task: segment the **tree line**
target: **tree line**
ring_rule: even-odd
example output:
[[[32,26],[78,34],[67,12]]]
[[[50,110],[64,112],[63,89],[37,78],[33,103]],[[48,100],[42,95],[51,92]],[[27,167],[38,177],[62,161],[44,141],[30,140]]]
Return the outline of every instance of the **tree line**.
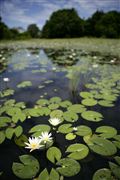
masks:
[[[114,11],[105,12],[97,10],[91,17],[85,20],[80,17],[79,16],[77,12],[74,8],[71,9],[64,9],[53,12],[49,19],[49,20],[46,21],[44,26],[43,27],[41,31],[36,24],[30,24],[27,28],[27,30],[23,32],[18,32],[20,31],[16,28],[12,28],[10,29],[4,22],[3,23],[1,17],[0,20],[0,39],[18,39],[39,38],[71,38],[87,36],[88,37],[95,37],[116,38],[120,38],[120,12]]]

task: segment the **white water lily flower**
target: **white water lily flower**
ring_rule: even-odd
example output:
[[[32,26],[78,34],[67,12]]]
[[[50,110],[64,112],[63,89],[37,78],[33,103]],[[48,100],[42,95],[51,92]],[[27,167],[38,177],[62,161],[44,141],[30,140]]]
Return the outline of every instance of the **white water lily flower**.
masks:
[[[49,121],[51,125],[56,126],[62,122],[60,119],[56,118],[51,118]]]
[[[5,82],[9,82],[10,80],[10,79],[6,77],[7,78],[3,78],[4,83]]]
[[[98,64],[93,64],[93,68],[97,68],[98,66]]]
[[[47,132],[42,132],[40,137],[39,135],[39,137],[40,141],[45,143],[46,145],[47,142],[51,142],[53,138],[51,136],[52,134]]]
[[[28,138],[29,143],[25,142],[26,145],[28,145],[24,148],[30,149],[30,153],[31,152],[34,150],[39,149],[44,146],[40,144],[41,142],[41,140],[37,137],[32,137],[30,138],[29,136],[29,140]]]
[[[76,131],[78,130],[77,127],[73,127],[73,130]]]

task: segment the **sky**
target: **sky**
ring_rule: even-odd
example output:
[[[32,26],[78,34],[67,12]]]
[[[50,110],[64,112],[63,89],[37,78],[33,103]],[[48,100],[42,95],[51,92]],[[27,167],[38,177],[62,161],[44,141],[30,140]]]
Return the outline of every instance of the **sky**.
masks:
[[[120,11],[120,0],[0,0],[0,16],[2,17],[2,21],[10,28],[15,27],[23,27],[25,30],[29,24],[33,24],[33,23],[37,24],[40,29],[42,29],[43,25],[44,25],[46,20],[48,20],[52,12],[59,10],[57,9],[75,8],[77,11],[80,17],[86,19],[92,15],[96,10],[102,10],[105,12],[109,11],[114,10]]]

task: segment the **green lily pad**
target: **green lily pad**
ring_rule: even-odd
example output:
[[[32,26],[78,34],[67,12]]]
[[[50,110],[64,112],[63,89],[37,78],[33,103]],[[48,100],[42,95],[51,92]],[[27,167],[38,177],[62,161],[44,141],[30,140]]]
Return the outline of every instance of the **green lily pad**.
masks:
[[[103,93],[102,98],[109,101],[115,101],[117,99],[115,95],[111,94],[104,94]]]
[[[112,101],[105,100],[102,100],[98,101],[98,104],[104,107],[113,107],[114,105]]]
[[[63,158],[65,159],[62,159],[55,164],[62,167],[58,167],[56,170],[62,175],[68,177],[74,176],[79,173],[80,169],[81,169],[80,165],[76,160],[68,158]]]
[[[114,157],[115,161],[119,164],[117,165],[120,165],[120,156],[116,156]]]
[[[93,98],[93,94],[89,92],[80,92],[80,96],[84,98]]]
[[[51,169],[49,180],[59,180],[59,175],[57,171],[53,168],[52,167],[52,171]]]
[[[14,129],[10,127],[9,127],[5,130],[5,134],[8,139],[11,139],[14,133]]]
[[[64,108],[66,108],[72,105],[72,103],[70,101],[66,100],[61,102],[60,103],[59,105]]]
[[[10,118],[6,116],[2,116],[1,118],[0,116],[0,128],[8,126],[8,122],[9,124],[11,122],[11,118]]]
[[[36,103],[39,105],[44,106],[45,106],[49,104],[49,101],[46,99],[39,99],[39,101],[38,99]]]
[[[23,129],[20,125],[18,126],[14,129],[14,134],[15,132],[16,137],[18,137],[22,134],[23,130]]]
[[[96,131],[98,133],[100,133],[99,136],[105,138],[110,138],[114,137],[117,133],[117,130],[114,128],[110,126],[101,126],[97,128]]]
[[[66,151],[66,152],[70,152],[72,153],[67,156],[70,158],[72,158],[76,160],[80,160],[83,159],[88,155],[89,151],[88,147],[86,145],[82,144],[75,143],[77,144],[73,144],[68,147]]]
[[[49,108],[45,107],[42,107],[38,109],[38,114],[42,116],[44,115],[47,116],[51,113],[49,112],[51,112]]]
[[[84,119],[89,121],[98,122],[102,120],[103,118],[102,114],[94,111],[86,111],[81,114],[81,115]]]
[[[32,86],[32,82],[30,81],[24,81],[20,83],[16,86],[19,88],[23,88]]]
[[[43,180],[41,179],[48,180],[49,180],[49,174],[46,168],[40,173],[40,174],[37,178],[37,180]]]
[[[53,103],[49,105],[48,108],[52,110],[57,109],[59,106],[59,104],[58,104]]]
[[[63,117],[66,121],[70,122],[74,122],[78,120],[78,115],[76,113],[69,111],[67,111],[63,113]]]
[[[49,100],[51,104],[52,103],[60,103],[61,102],[61,98],[56,96],[56,97],[49,98],[51,99]]]
[[[120,166],[112,162],[109,162],[109,165],[112,172],[115,176],[116,178],[120,179]]]
[[[5,133],[2,131],[0,131],[0,144],[2,144],[4,142],[5,138]]]
[[[77,126],[77,131],[74,133],[80,136],[82,136],[91,135],[92,133],[92,131],[90,127],[83,125],[79,125],[81,126]]]
[[[76,135],[72,133],[68,133],[65,137],[67,140],[72,140],[76,138]]]
[[[97,104],[97,100],[91,98],[87,98],[83,100],[82,99],[81,103],[86,106],[93,106]]]
[[[120,149],[120,135],[115,135],[113,138],[116,140],[114,141],[113,142],[118,149]]]
[[[3,104],[7,106],[8,105],[9,106],[13,106],[15,104],[15,100],[14,99],[10,99],[8,100]]]
[[[112,180],[113,178],[112,179],[111,171],[108,169],[106,168],[102,168],[104,169],[100,169],[95,172],[93,176],[92,180],[104,180],[102,179],[107,180]]]
[[[40,174],[36,180],[42,180],[40,179],[49,180],[59,180],[59,175],[57,171],[53,168],[52,169],[50,173],[50,176],[46,168],[40,173]]]
[[[40,167],[39,168],[39,163],[37,159],[30,155],[21,155],[23,156],[19,156],[19,158],[21,162],[22,163],[19,163],[13,162],[12,169],[13,173],[18,177],[24,179],[30,179],[34,177],[35,177],[38,172]]]
[[[64,124],[60,126],[59,126],[58,130],[60,133],[67,134],[72,132],[73,130],[72,126],[71,128],[72,124]]]
[[[15,107],[18,107],[24,109],[26,107],[24,102],[19,102],[15,104]]]
[[[120,142],[120,135],[116,135],[115,134],[114,139]]]
[[[29,133],[34,133],[32,135],[36,137],[40,136],[42,132],[49,132],[51,128],[49,125],[46,125],[42,124],[40,125],[36,125],[32,127],[29,131]]]
[[[16,136],[14,140],[15,142],[18,146],[25,147],[25,142],[29,141],[28,140],[27,135],[26,137],[23,133],[21,136],[17,138]]]
[[[46,157],[47,155],[48,160],[52,162],[53,163],[55,163],[56,159],[58,162],[60,160],[62,155],[60,149],[56,147],[52,147],[48,149],[47,152]]]
[[[5,97],[8,96],[13,95],[15,91],[12,89],[7,89],[5,90],[1,93],[0,94],[1,97]]]
[[[88,143],[89,148],[95,152],[95,153],[105,156],[110,156],[114,155],[117,151],[117,149],[115,145],[110,141],[101,137],[99,137],[95,135],[91,137]]]
[[[50,113],[50,117],[53,118],[60,118],[60,120],[63,115],[63,111],[61,110],[54,110]]]
[[[70,112],[70,111],[74,113],[81,113],[85,111],[86,109],[83,105],[79,104],[76,104],[72,105],[68,107],[68,111]]]

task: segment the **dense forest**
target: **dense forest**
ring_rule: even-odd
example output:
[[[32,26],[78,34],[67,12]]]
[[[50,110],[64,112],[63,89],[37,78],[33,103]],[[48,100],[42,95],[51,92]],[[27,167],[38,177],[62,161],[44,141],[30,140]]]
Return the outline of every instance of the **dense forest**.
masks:
[[[0,39],[19,39],[40,38],[70,38],[87,36],[88,37],[94,37],[115,38],[120,38],[120,12],[114,11],[105,12],[101,11],[96,11],[92,16],[87,19],[82,19],[78,14],[76,10],[72,8],[73,9],[67,9],[59,10],[55,12],[53,12],[49,19],[45,23],[45,24],[41,30],[40,30],[36,24],[31,24],[28,26],[26,31],[21,32],[16,28],[12,28],[10,29],[2,20],[2,18],[0,18]]]

